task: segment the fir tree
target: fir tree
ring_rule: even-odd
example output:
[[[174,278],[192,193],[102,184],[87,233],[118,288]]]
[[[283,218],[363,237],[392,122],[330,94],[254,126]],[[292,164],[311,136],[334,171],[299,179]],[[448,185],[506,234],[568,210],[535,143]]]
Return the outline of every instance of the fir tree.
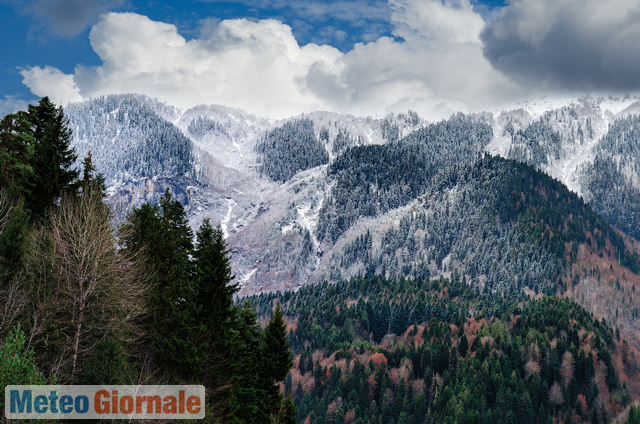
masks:
[[[30,163],[33,155],[33,136],[28,114],[23,111],[5,116],[0,123],[0,188],[9,193],[12,198],[25,197],[29,196],[31,192],[33,171]]]
[[[190,327],[197,326],[191,316],[191,312],[195,298],[193,285],[191,281],[193,270],[189,257],[193,250],[193,233],[189,226],[183,206],[178,200],[173,200],[168,189],[157,205],[152,206],[147,203],[135,209],[130,217],[131,235],[126,240],[127,249],[131,249],[135,252],[143,251],[149,268],[155,274],[150,302],[151,306],[150,341],[157,359],[162,363],[173,378],[179,379],[199,371],[200,360],[193,340],[189,338]]]
[[[68,122],[61,107],[58,108],[45,96],[37,106],[30,105],[28,114],[33,136],[33,156],[31,160],[31,165],[33,172],[31,194],[28,198],[28,204],[33,213],[35,218],[43,217],[49,207],[53,206],[63,190],[75,189],[74,184],[78,176],[78,172],[70,168],[77,158],[74,147],[70,147],[72,132],[68,126]]]
[[[215,395],[217,403],[225,403],[229,401],[230,392],[229,387],[234,374],[238,371],[235,364],[237,351],[242,349],[242,341],[238,336],[238,309],[232,297],[239,289],[238,285],[232,283],[233,277],[223,232],[220,226],[214,229],[206,218],[196,234],[197,243],[193,253],[196,286],[194,294],[197,302],[193,310],[196,322],[200,324],[197,347],[203,364],[204,382],[208,390]]]
[[[264,378],[268,400],[271,406],[272,411],[278,411],[283,401],[282,396],[276,383],[283,381],[293,365],[290,349],[288,343],[288,337],[282,311],[280,304],[278,304],[265,330],[264,341],[264,350],[263,354],[264,362],[263,368]]]

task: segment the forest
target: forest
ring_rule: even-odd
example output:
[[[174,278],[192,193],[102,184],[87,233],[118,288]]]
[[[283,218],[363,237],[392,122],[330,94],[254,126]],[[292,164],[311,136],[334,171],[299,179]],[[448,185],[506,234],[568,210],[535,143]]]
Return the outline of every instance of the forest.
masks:
[[[640,168],[640,158],[637,147],[638,128],[640,127],[640,116],[632,115],[626,118],[620,119],[612,124],[605,135],[594,148],[595,154],[594,161],[583,165],[580,174],[581,182],[584,187],[584,198],[593,205],[595,210],[611,223],[637,239],[640,238],[640,191],[633,180],[633,174],[637,175]]]
[[[171,177],[180,176],[197,177],[191,140],[172,124],[159,116],[149,105],[139,101],[135,95],[109,95],[88,101],[70,104],[65,109],[64,114],[74,125],[69,127],[76,140],[75,147],[81,160],[92,149],[93,162],[104,176],[109,185],[147,176],[158,176]],[[214,130],[221,131],[220,125],[214,122],[196,121],[189,126],[190,130],[201,136],[206,132]]]
[[[329,157],[327,150],[321,141],[316,138],[313,121],[307,117],[289,122],[268,132],[256,145],[255,149],[258,154],[258,170],[261,175],[265,175],[274,181],[283,182],[288,180],[298,172],[328,163]]]
[[[0,313],[0,385],[19,384],[203,384],[207,390],[206,421],[244,423],[295,422],[295,408],[291,398],[282,395],[277,384],[285,379],[292,365],[283,313],[277,308],[264,327],[259,325],[252,306],[236,304],[233,297],[239,287],[234,283],[222,229],[204,221],[195,233],[189,226],[183,205],[167,191],[157,204],[144,203],[125,218],[116,217],[104,199],[104,177],[96,171],[90,151],[85,156],[81,170],[72,169],[78,155],[70,145],[71,133],[64,111],[44,98],[34,107],[3,117],[0,126]]]
[[[484,313],[493,300],[474,289],[455,273],[451,279],[403,279],[390,281],[378,276],[356,278],[346,282],[305,287],[294,293],[264,294],[249,298],[261,316],[268,316],[276,304],[281,305],[289,328],[295,366],[282,384],[284,390],[291,391],[298,409],[298,423],[530,423],[573,422],[606,423],[631,401],[626,384],[621,382],[614,364],[614,355],[630,367],[635,366],[624,342],[617,341],[612,329],[575,303],[552,296],[516,303],[504,303],[492,314]]]
[[[144,203],[125,215],[114,213],[106,200],[106,179],[100,164],[108,164],[109,178],[194,173],[189,139],[169,125],[150,123],[151,110],[139,112],[132,97],[108,96],[98,103],[124,132],[135,134],[143,128],[148,164],[118,169],[112,156],[71,147],[72,130],[64,110],[43,97],[39,103],[0,120],[0,384],[204,384],[207,394],[206,421],[216,423],[396,423],[608,423],[623,413],[627,423],[640,422],[640,411],[630,403],[637,394],[626,384],[640,378],[638,359],[621,333],[577,304],[557,296],[581,278],[571,270],[581,248],[600,258],[614,258],[633,273],[640,269],[639,257],[620,234],[568,187],[523,162],[482,154],[493,133],[484,116],[457,115],[400,137],[400,128],[387,118],[382,123],[386,144],[365,146],[339,130],[329,159],[327,134],[316,136],[312,119],[296,119],[265,133],[256,146],[258,172],[273,181],[286,182],[298,172],[324,165],[330,185],[320,211],[316,234],[304,231],[301,256],[311,264],[316,249],[312,235],[325,244],[337,241],[359,221],[397,210],[397,220],[382,228],[366,228],[342,244],[329,260],[329,281],[284,292],[238,297],[240,283],[232,271],[224,231],[206,219],[192,230],[184,206],[168,189],[156,204]],[[557,134],[542,120],[511,135],[522,140],[548,137],[537,160],[556,154]],[[195,137],[226,130],[218,121],[196,117],[186,130]],[[601,159],[612,174],[622,169]],[[417,125],[418,116],[411,113],[402,117]],[[155,151],[159,142],[167,144],[163,154]]]

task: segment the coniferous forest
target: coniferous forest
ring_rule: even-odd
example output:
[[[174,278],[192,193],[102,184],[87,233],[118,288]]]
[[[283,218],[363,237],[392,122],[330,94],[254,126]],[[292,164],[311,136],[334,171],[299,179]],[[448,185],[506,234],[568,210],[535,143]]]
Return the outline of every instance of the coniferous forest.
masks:
[[[585,256],[637,274],[640,261],[631,241],[611,225],[635,235],[635,220],[615,221],[636,197],[623,167],[602,156],[591,165],[612,175],[609,203],[592,171],[583,171],[592,206],[557,180],[533,168],[561,154],[561,136],[543,118],[520,130],[505,128],[513,139],[510,160],[482,153],[491,140],[492,127],[483,116],[454,115],[451,119],[420,128],[403,138],[398,123],[386,118],[381,125],[384,143],[364,145],[360,136],[338,127],[332,146],[327,128],[316,134],[313,119],[301,118],[265,132],[255,145],[256,172],[272,182],[287,183],[299,172],[322,167],[327,183],[324,200],[317,204],[318,227],[304,230],[301,256],[312,267],[322,243],[341,243],[327,262],[331,280],[290,290],[239,297],[242,280],[233,274],[226,228],[204,219],[193,225],[183,204],[167,189],[156,203],[141,203],[126,214],[112,210],[106,193],[108,179],[198,174],[187,133],[198,139],[231,131],[214,118],[190,118],[185,133],[155,118],[150,108],[136,109],[134,97],[102,97],[97,104],[132,137],[141,132],[140,157],[130,157],[119,171],[110,152],[77,151],[72,145],[73,128],[63,109],[44,98],[36,105],[4,117],[0,123],[0,384],[203,384],[207,390],[206,421],[214,423],[374,423],[385,424],[458,423],[607,423],[621,416],[629,423],[640,422],[640,412],[633,404],[640,372],[636,351],[613,324],[567,298],[569,292],[591,277],[600,283],[601,268],[582,269]],[[635,121],[621,121],[600,148],[628,153],[622,141]],[[388,226],[367,228],[351,237],[344,236],[365,220],[378,218],[393,210],[399,211]],[[630,306],[635,294],[617,279],[616,286]],[[420,118],[412,111],[402,117],[416,129]],[[74,126],[80,134],[89,134],[94,126]],[[98,164],[109,164],[110,176],[104,177]],[[268,213],[268,205],[260,205],[256,217]]]
[[[234,283],[222,230],[205,221],[194,234],[187,222],[183,205],[167,192],[156,205],[143,204],[123,220],[116,217],[104,201],[104,178],[94,168],[91,152],[84,159],[81,172],[69,169],[76,159],[63,110],[45,98],[27,111],[6,116],[1,122],[0,179],[0,335],[4,341],[0,350],[0,384],[41,384],[49,381],[64,384],[204,384],[207,390],[207,422],[294,422],[295,406],[280,393],[277,383],[284,380],[291,367],[290,352],[281,311],[276,309],[264,329],[258,323],[256,314],[250,305],[236,305],[233,298],[238,286]]]

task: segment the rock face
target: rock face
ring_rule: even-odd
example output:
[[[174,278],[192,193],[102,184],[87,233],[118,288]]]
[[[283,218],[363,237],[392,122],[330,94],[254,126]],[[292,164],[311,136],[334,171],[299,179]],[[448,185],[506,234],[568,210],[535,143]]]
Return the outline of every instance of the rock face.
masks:
[[[471,207],[468,175],[455,175],[485,152],[526,162],[556,178],[591,202],[611,222],[621,222],[627,232],[640,222],[640,211],[631,218],[626,215],[630,201],[638,192],[640,160],[620,152],[604,142],[612,124],[640,110],[640,104],[633,98],[615,99],[585,98],[555,102],[546,99],[525,104],[515,110],[455,117],[432,125],[411,112],[374,119],[320,111],[281,121],[270,121],[238,110],[214,105],[181,110],[142,96],[131,94],[105,97],[70,105],[66,110],[80,159],[91,150],[96,167],[106,175],[111,203],[124,215],[143,202],[156,202],[167,188],[183,203],[194,228],[207,218],[224,229],[232,256],[232,266],[244,294],[291,289],[324,280],[333,281],[372,271],[391,277],[446,274],[455,269],[466,272],[473,255],[463,241],[477,236],[459,226],[470,225],[458,211]],[[326,159],[314,163],[297,139],[296,126],[287,122],[311,122],[303,125],[317,157],[326,154]],[[613,189],[594,178],[606,158],[608,166],[622,164],[614,178]],[[502,241],[509,229],[497,226],[494,234],[483,234],[476,242],[488,248],[491,237]],[[490,269],[477,274],[480,282],[487,282],[500,273]],[[278,172],[278,167],[290,167],[294,172]],[[635,133],[621,129],[627,137],[635,137]]]

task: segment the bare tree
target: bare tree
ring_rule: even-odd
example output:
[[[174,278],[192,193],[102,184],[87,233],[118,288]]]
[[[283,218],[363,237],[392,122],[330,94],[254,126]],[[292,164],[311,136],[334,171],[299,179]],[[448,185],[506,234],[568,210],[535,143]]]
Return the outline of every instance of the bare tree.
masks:
[[[567,389],[574,375],[574,361],[573,356],[568,350],[563,354],[562,365],[561,363],[560,373],[562,377],[563,387]]]
[[[77,373],[81,358],[89,356],[98,342],[108,336],[122,342],[131,342],[143,336],[142,317],[145,313],[145,295],[148,290],[148,279],[137,258],[128,256],[118,248],[118,240],[124,235],[119,231],[115,231],[110,225],[112,214],[99,193],[89,190],[80,196],[70,195],[63,196],[58,207],[51,213],[51,250],[54,280],[52,298],[45,307],[48,321],[47,332],[53,328],[54,334],[45,335],[56,345],[57,356],[53,362],[60,379],[72,380]]]
[[[554,381],[549,391],[549,402],[554,405],[553,417],[555,414],[555,408],[560,405],[564,404],[564,398],[562,389],[560,385],[557,381]]]

